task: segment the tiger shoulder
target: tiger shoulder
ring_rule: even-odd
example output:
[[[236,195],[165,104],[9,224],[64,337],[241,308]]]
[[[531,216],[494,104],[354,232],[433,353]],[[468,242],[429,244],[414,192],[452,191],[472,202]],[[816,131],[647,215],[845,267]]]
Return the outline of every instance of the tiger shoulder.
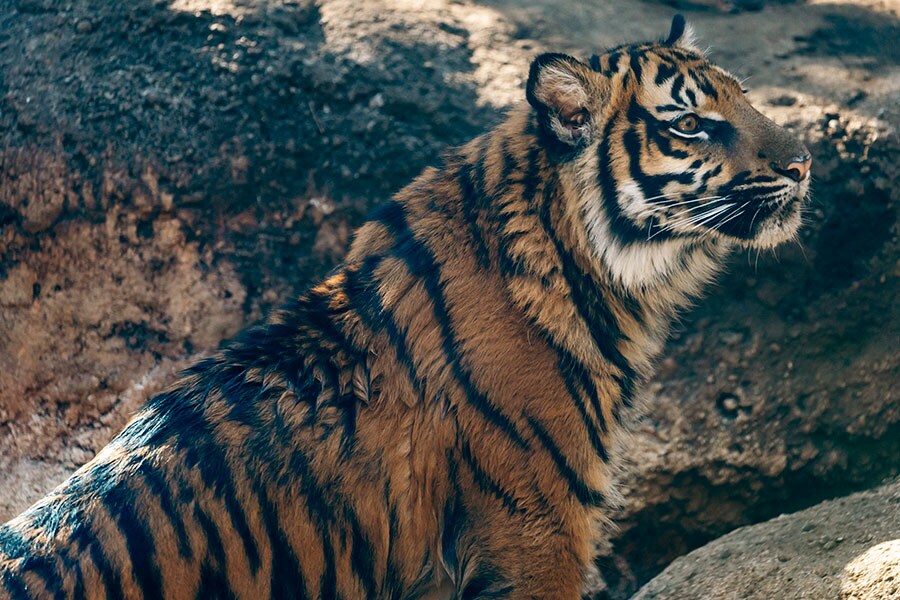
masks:
[[[23,514],[0,527],[0,598],[397,598],[580,598],[597,581],[594,553],[617,497],[609,476],[618,457],[628,451],[620,435],[679,311],[700,294],[734,248],[769,248],[795,237],[809,186],[810,156],[803,144],[750,106],[737,79],[699,52],[683,19],[677,16],[665,41],[620,46],[584,61],[562,54],[542,54],[531,64],[524,99],[497,128],[452,151],[381,207],[358,231],[344,263],[320,283],[186,372],[168,390],[152,398],[100,454]]]

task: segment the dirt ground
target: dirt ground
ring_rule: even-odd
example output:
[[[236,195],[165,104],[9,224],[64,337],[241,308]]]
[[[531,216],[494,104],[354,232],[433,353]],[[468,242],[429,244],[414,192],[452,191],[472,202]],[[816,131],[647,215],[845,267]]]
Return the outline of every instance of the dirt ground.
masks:
[[[801,242],[772,254],[738,256],[715,290],[685,320],[666,351],[648,415],[636,431],[619,528],[602,563],[609,598],[625,598],[676,557],[737,527],[876,484],[900,470],[900,334],[898,213],[900,209],[900,0],[782,2],[703,0],[697,2],[513,0],[298,0],[10,0],[0,4],[0,520],[16,514],[107,443],[141,402],[182,367],[259,317],[341,259],[354,224],[448,147],[466,140],[500,118],[505,107],[520,100],[530,57],[549,48],[586,56],[605,46],[665,35],[676,4],[684,11],[717,61],[748,81],[751,100],[765,113],[796,131],[814,151],[814,196]]]

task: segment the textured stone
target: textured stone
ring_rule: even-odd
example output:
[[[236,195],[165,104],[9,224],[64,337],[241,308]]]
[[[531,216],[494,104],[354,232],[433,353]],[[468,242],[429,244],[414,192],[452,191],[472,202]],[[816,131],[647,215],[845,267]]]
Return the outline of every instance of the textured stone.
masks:
[[[675,561],[634,596],[633,600],[717,600],[725,598],[739,598],[743,600],[819,600],[827,598],[846,600],[896,600],[900,597],[900,483],[896,482],[873,490],[822,503],[797,513],[780,516],[767,522],[739,529]]]

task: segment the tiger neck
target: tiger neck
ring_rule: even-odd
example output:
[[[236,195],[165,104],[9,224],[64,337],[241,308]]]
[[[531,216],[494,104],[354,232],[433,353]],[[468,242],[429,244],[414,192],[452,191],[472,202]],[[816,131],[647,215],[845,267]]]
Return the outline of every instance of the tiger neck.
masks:
[[[557,161],[542,150],[536,137],[512,144],[502,127],[463,149],[463,156],[478,175],[470,194],[463,194],[463,211],[471,229],[481,228],[496,244],[495,266],[503,276],[512,301],[552,343],[561,347],[597,374],[611,374],[620,381],[643,379],[651,373],[653,361],[662,350],[672,322],[719,269],[729,248],[713,240],[701,242],[678,240],[624,243],[613,235],[603,214],[590,212],[587,205],[603,206],[596,189],[579,180],[575,173],[585,173],[585,165]],[[489,164],[491,155],[502,157],[504,169],[492,169]]]

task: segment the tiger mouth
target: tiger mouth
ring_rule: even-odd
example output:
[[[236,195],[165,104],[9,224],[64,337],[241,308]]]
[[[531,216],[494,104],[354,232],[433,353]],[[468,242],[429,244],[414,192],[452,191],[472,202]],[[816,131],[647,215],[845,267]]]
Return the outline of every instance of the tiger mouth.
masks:
[[[727,221],[718,224],[711,224],[711,227],[721,234],[752,246],[774,246],[793,237],[799,228],[802,208],[806,200],[806,193],[798,189],[783,192],[778,194],[763,196],[748,195],[742,198],[737,196],[734,201],[745,207],[741,214]]]

